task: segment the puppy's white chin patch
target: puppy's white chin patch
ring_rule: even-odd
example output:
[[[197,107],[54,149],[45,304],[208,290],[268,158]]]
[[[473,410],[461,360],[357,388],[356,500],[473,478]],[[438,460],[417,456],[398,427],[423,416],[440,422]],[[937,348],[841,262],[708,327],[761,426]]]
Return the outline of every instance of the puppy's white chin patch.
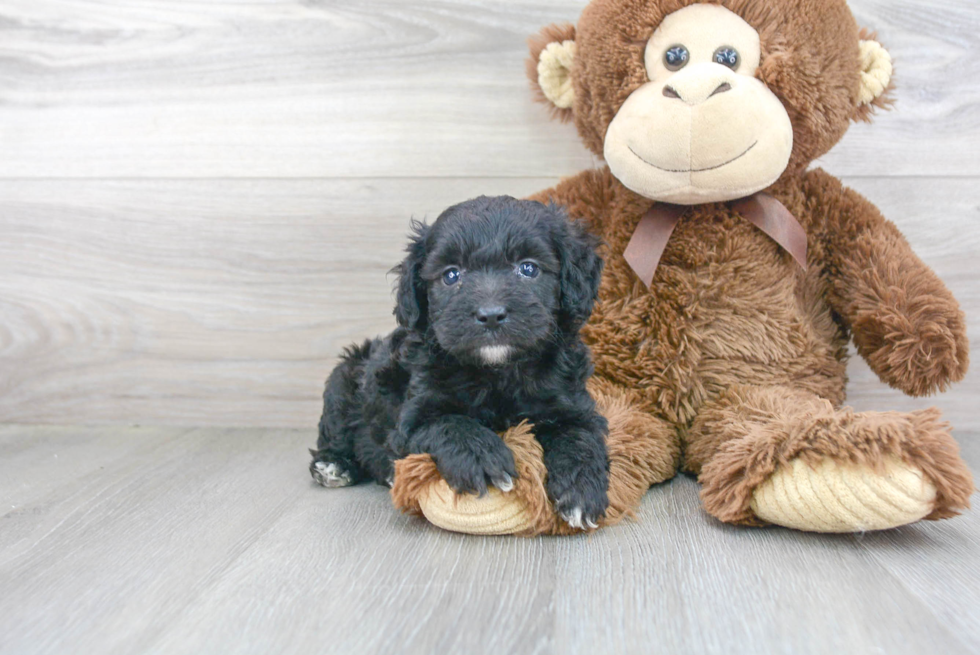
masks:
[[[493,345],[491,346],[485,346],[480,349],[480,356],[486,364],[493,365],[498,365],[506,362],[511,350],[510,346],[502,345]]]

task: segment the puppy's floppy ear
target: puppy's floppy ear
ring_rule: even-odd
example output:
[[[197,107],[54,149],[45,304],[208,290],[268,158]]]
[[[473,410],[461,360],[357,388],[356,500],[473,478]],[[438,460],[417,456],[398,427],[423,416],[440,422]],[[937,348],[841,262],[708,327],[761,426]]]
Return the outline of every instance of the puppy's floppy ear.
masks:
[[[560,260],[560,323],[563,330],[571,332],[576,331],[586,323],[592,311],[600,285],[603,261],[598,255],[596,250],[600,244],[599,238],[589,232],[583,223],[569,219],[563,210],[552,203],[548,208],[554,213],[553,245]]]
[[[423,222],[413,220],[411,224],[412,234],[406,250],[408,254],[404,261],[393,270],[399,276],[394,314],[399,325],[414,330],[424,331],[426,329],[428,308],[426,283],[421,277],[421,270],[426,256],[425,241],[430,228]]]

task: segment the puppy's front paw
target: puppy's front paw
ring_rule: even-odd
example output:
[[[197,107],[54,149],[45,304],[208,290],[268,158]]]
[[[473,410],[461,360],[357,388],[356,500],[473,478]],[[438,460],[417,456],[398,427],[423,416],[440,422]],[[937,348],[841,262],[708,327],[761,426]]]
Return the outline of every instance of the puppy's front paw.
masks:
[[[565,474],[549,471],[547,487],[557,512],[570,527],[584,530],[598,528],[598,522],[604,515],[609,503],[607,491],[608,483],[608,475],[604,469],[583,467],[577,471]]]
[[[507,492],[513,490],[513,481],[517,476],[513,455],[496,434],[490,433],[497,444],[491,445],[493,441],[487,440],[480,448],[478,443],[470,443],[465,447],[443,454],[436,459],[437,468],[445,480],[457,494],[473,493],[483,496],[487,491],[487,484],[492,484],[502,491]]]
[[[512,491],[514,487],[513,479],[510,475],[505,473],[502,478],[498,478],[492,479],[492,484],[501,491],[505,493]]]
[[[328,488],[334,488],[348,486],[354,483],[354,476],[340,464],[333,462],[328,462],[317,460],[313,460],[310,465],[310,471],[313,478],[318,484]]]

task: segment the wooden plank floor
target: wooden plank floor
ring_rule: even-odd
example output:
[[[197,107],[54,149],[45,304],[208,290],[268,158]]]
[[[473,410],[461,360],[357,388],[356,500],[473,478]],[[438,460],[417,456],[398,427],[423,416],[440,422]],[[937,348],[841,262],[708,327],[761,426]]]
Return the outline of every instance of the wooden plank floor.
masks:
[[[805,534],[778,528],[742,529],[716,523],[700,509],[695,481],[682,476],[650,490],[637,520],[589,536],[535,539],[470,537],[445,532],[393,510],[385,489],[374,485],[328,491],[311,483],[305,468],[313,430],[0,426],[0,503],[0,653],[22,655],[37,653],[583,653],[977,653],[980,649],[980,517],[975,511],[949,521],[920,524],[882,533],[836,536]],[[974,468],[980,467],[980,445],[975,434],[960,435],[966,457]]]

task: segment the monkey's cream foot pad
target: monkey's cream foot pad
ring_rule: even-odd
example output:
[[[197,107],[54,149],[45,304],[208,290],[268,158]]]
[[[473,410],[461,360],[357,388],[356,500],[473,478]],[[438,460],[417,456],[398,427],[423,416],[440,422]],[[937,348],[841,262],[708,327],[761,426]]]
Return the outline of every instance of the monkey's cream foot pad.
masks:
[[[925,517],[933,510],[937,488],[917,469],[890,455],[878,470],[868,466],[823,459],[815,465],[808,464],[797,458],[777,468],[774,474],[753,492],[751,508],[760,519],[775,524],[804,531],[842,533],[887,529],[915,522]]]
[[[534,524],[524,503],[514,493],[505,493],[491,487],[484,496],[468,495],[456,495],[444,480],[440,480],[425,489],[417,499],[422,513],[429,522],[441,528],[452,531],[483,535],[506,535],[526,532],[533,529]]]

